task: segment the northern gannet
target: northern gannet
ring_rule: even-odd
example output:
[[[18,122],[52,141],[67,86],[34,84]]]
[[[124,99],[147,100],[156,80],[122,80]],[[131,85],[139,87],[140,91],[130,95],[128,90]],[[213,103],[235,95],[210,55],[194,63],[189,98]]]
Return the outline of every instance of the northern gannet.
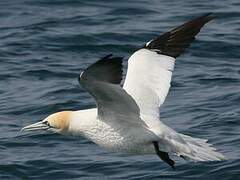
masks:
[[[108,55],[91,65],[80,74],[79,79],[80,85],[93,96],[96,102],[97,108],[74,111],[65,111],[54,113],[43,120],[34,124],[26,126],[21,131],[45,130],[63,134],[67,134],[83,136],[102,147],[115,152],[120,152],[132,154],[157,154],[161,159],[173,168],[175,163],[168,154],[173,154],[186,159],[190,159],[196,161],[218,161],[226,158],[209,144],[206,139],[195,138],[182,134],[178,133],[160,121],[160,112],[159,108],[165,100],[170,88],[172,73],[174,69],[175,59],[182,54],[195,38],[203,26],[214,17],[209,13],[194,19],[146,43],[143,47],[132,54],[128,61],[128,66],[126,78],[123,86],[120,85],[122,78],[122,57],[115,57],[112,55]]]

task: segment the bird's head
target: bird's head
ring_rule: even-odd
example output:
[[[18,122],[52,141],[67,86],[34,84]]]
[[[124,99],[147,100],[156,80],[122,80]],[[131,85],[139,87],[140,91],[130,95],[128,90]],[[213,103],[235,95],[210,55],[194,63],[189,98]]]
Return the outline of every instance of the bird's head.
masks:
[[[43,120],[39,122],[26,126],[21,129],[21,131],[30,131],[41,130],[45,130],[60,133],[66,133],[68,130],[70,122],[72,112],[70,111],[61,111],[63,112],[58,112],[53,114],[49,116]]]

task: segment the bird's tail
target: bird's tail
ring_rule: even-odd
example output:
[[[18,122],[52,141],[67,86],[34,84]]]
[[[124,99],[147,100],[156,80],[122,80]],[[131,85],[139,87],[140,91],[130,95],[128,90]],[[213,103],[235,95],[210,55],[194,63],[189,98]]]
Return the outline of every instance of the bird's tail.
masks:
[[[223,154],[220,153],[216,151],[216,150],[211,144],[207,143],[207,141],[206,139],[194,138],[191,137],[183,134],[179,134],[181,138],[182,139],[184,140],[188,147],[187,149],[190,149],[190,151],[182,151],[177,154],[181,156],[182,157],[186,157],[195,161],[220,161],[226,159]]]

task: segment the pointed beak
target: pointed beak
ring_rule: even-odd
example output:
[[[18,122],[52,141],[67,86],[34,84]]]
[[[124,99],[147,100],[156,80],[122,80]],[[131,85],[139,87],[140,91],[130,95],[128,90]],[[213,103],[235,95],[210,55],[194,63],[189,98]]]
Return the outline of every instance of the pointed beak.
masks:
[[[28,131],[42,130],[46,130],[50,128],[49,126],[44,123],[42,122],[44,121],[41,121],[36,123],[23,127],[21,130],[21,132]]]

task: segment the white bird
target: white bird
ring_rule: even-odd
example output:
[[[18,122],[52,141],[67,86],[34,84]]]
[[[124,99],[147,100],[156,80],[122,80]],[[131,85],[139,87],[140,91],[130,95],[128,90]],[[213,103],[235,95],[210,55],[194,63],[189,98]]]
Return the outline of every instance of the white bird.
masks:
[[[159,108],[164,102],[169,90],[176,57],[183,53],[193,40],[205,23],[213,19],[212,13],[209,13],[184,24],[170,31],[147,43],[140,49],[135,52],[129,59],[127,73],[123,87],[120,86],[122,78],[122,58],[109,55],[101,59],[90,66],[80,74],[79,81],[80,85],[93,96],[96,102],[97,108],[74,111],[64,111],[53,114],[41,121],[23,128],[22,131],[42,130],[46,130],[63,134],[67,134],[83,136],[102,147],[115,152],[120,152],[132,154],[156,154],[166,163],[173,167],[175,162],[169,157],[169,154],[179,156],[185,159],[190,159],[196,161],[218,161],[226,158],[209,144],[206,139],[195,138],[182,134],[178,133],[160,121],[160,115]]]

